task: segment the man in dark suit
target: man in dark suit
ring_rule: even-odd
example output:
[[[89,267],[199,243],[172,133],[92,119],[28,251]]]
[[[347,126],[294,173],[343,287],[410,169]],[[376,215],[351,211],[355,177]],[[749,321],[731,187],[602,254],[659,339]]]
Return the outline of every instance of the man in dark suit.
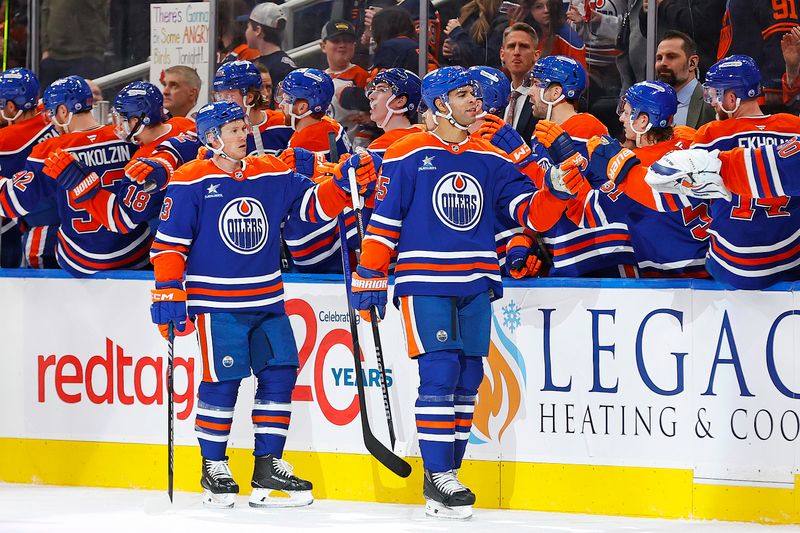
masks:
[[[665,32],[664,37],[659,43],[656,56],[656,71],[658,79],[672,86],[676,91],[678,98],[678,108],[673,121],[673,125],[685,125],[696,129],[704,124],[716,119],[716,114],[713,108],[704,102],[702,85],[698,82],[699,64],[700,59],[694,41],[687,34],[674,30]]]
[[[504,30],[502,47],[500,51],[500,58],[511,79],[511,94],[504,118],[507,123],[511,124],[530,146],[535,124],[532,113],[532,105],[528,97],[528,87],[524,84],[527,74],[539,58],[538,43],[538,37],[535,30],[529,25],[525,23],[515,23]]]

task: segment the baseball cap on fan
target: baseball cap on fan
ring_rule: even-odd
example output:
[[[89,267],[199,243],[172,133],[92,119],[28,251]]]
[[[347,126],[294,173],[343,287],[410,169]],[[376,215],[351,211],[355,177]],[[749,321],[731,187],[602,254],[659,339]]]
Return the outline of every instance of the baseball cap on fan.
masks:
[[[249,15],[244,15],[237,18],[237,21],[244,22],[251,20],[261,25],[275,29],[281,30],[286,21],[286,16],[282,7],[272,2],[264,2],[255,6]]]
[[[321,34],[321,40],[324,41],[343,35],[348,35],[355,39],[356,37],[356,31],[354,25],[347,21],[341,20],[339,21],[329,21],[323,28]]]

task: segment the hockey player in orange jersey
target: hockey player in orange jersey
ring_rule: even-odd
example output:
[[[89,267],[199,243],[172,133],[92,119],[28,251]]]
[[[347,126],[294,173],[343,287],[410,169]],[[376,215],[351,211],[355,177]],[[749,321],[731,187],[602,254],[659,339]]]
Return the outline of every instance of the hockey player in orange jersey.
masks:
[[[316,185],[272,156],[247,156],[247,130],[244,111],[235,103],[222,101],[205,105],[197,114],[198,136],[214,157],[193,161],[179,168],[170,180],[160,216],[161,222],[150,252],[156,280],[150,316],[164,334],[172,323],[177,334],[185,334],[191,329],[192,317],[196,317],[204,377],[199,387],[195,426],[202,457],[203,503],[216,507],[232,507],[239,489],[228,466],[226,450],[241,380],[255,373],[256,387],[252,415],[254,430],[254,467],[249,505],[258,508],[309,505],[313,500],[311,483],[296,476],[283,454],[291,417],[291,398],[300,365],[292,328],[285,311],[280,266],[280,224],[291,213],[305,221],[328,220],[340,213],[349,201],[348,167],[355,170],[360,194],[374,188],[375,170],[370,156],[357,155],[337,166],[334,177]]]
[[[139,146],[130,161],[125,167],[126,176],[131,179],[122,181],[115,190],[99,188],[94,196],[82,202],[79,207],[87,211],[109,231],[127,234],[139,224],[154,219],[158,214],[163,198],[163,190],[173,172],[195,154],[193,146],[196,142],[195,125],[193,120],[183,117],[168,118],[164,113],[162,93],[154,85],[147,82],[132,82],[123,88],[115,98],[112,114],[114,129],[118,138]],[[186,154],[181,148],[182,144],[192,145]]]

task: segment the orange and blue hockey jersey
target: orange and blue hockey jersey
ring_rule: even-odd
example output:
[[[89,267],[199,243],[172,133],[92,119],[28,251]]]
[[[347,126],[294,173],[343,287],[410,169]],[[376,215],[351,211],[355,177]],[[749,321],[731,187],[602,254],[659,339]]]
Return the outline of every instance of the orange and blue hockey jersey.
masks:
[[[641,277],[689,277],[706,278],[705,261],[709,240],[707,230],[711,220],[708,211],[708,206],[705,202],[676,195],[656,194],[643,179],[649,166],[669,152],[688,148],[692,138],[679,135],[680,131],[676,131],[676,135],[670,140],[633,150],[641,164],[626,175],[618,188],[610,181],[600,189],[624,211]],[[688,128],[687,136],[694,132]]]
[[[29,213],[27,217],[21,217],[17,227],[17,219],[2,219],[2,238],[4,253],[12,239],[20,240],[20,226],[24,228],[25,236],[23,240],[25,263],[34,268],[57,265],[46,265],[45,257],[54,259],[58,217],[57,210],[54,199],[50,198]],[[58,134],[51,124],[44,124],[42,115],[38,114],[28,119],[11,125],[0,130],[0,175],[9,178],[24,168],[26,161],[34,146]],[[14,211],[1,206],[10,202],[5,187],[0,186],[0,208],[7,212]]]
[[[295,173],[279,160],[271,156],[244,158],[241,169],[231,174],[222,171],[212,160],[197,160],[183,166],[175,172],[167,188],[160,218],[161,222],[152,246],[151,255],[157,281],[181,280],[184,274],[189,315],[213,312],[284,312],[283,289],[280,267],[280,226],[289,215],[308,222],[329,221],[342,211],[349,198],[331,179],[317,185],[305,177]]]
[[[710,202],[711,222],[708,229],[711,239],[707,268],[714,278],[743,289],[760,289],[782,280],[795,278],[800,246],[800,201],[797,197],[783,196],[768,200],[734,196],[731,202],[719,198]],[[739,147],[750,148],[779,145],[793,138],[800,129],[800,118],[785,113],[770,116],[748,117],[712,122],[701,127],[696,134],[694,148],[729,150]],[[770,159],[755,159],[756,169],[751,172],[764,176],[777,171],[769,165]],[[771,167],[758,170],[759,162]]]
[[[57,258],[62,268],[77,277],[93,274],[101,270],[141,268],[147,264],[147,253],[152,238],[147,224],[141,224],[127,234],[114,233],[106,229],[85,210],[72,207],[68,201],[68,194],[57,182],[43,173],[44,159],[59,147],[76,155],[80,161],[99,176],[102,188],[113,192],[124,178],[124,168],[136,147],[117,138],[111,125],[86,131],[71,133],[49,139],[34,147],[26,163],[25,168],[14,176],[13,185],[5,187],[13,210],[12,216],[24,216],[43,199],[55,197],[61,222],[58,231]]]
[[[304,272],[328,273],[341,272],[341,259],[338,253],[341,247],[336,220],[311,223],[291,216],[285,224],[283,235],[293,263],[297,270]],[[297,147],[323,154],[330,162],[329,133],[334,133],[338,155],[349,154],[351,149],[350,144],[343,127],[330,117],[325,116],[320,121],[295,132],[289,142],[289,147]],[[357,229],[353,213],[349,209],[345,215],[348,243],[351,249],[357,248]]]
[[[128,233],[136,228],[139,224],[146,223],[158,215],[164,196],[163,191],[144,192],[144,184],[139,184],[123,178],[117,185],[117,190],[102,189],[91,199],[78,206],[90,213],[93,219],[99,221],[109,232]],[[198,142],[194,131],[195,124],[192,120],[182,117],[171,118],[167,123],[168,128],[166,132],[151,142],[138,148],[131,158],[151,158],[161,161],[174,170],[187,161],[196,158]]]
[[[385,153],[381,174],[376,190],[376,202],[363,245],[361,266],[387,273],[392,250],[397,252],[394,297],[408,295],[465,296],[490,291],[494,299],[503,295],[495,241],[495,229],[499,215],[531,228],[532,202],[536,190],[531,180],[516,169],[509,157],[485,140],[470,137],[458,144],[445,142],[432,132],[410,134],[393,144]]]
[[[542,233],[552,256],[553,262],[549,277],[578,277],[592,275],[603,277],[610,276],[621,276],[628,277],[633,275],[624,265],[636,265],[624,210],[607,196],[594,191],[584,198],[571,200],[567,211],[553,227]],[[605,127],[595,116],[585,113],[578,113],[561,124],[562,129],[572,138],[576,150],[588,159],[587,143],[590,138],[608,133]],[[553,164],[546,149],[533,138],[532,149],[536,159],[544,168]]]
[[[285,149],[289,146],[289,141],[293,134],[292,128],[286,125],[284,114],[279,111],[269,110],[264,110],[266,117],[262,123],[253,126],[253,129],[260,132],[260,137],[264,153],[271,155],[276,155]],[[252,135],[248,135],[247,142],[247,152],[251,155],[258,155],[258,148],[255,139]]]

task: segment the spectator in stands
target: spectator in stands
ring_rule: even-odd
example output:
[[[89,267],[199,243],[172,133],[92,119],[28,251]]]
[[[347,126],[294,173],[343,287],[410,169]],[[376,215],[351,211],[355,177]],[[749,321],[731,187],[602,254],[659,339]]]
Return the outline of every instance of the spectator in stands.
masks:
[[[563,8],[562,0],[524,0],[521,5],[526,9],[527,13],[523,21],[532,26],[536,31],[539,37],[538,48],[542,57],[553,55],[559,55],[571,57],[580,63],[587,70],[585,45],[582,39],[566,22],[566,17]]]
[[[781,37],[800,22],[794,1],[778,1],[728,0],[723,20],[719,48],[717,55],[719,59],[736,54],[745,54],[753,58],[761,70],[763,90],[767,106],[778,106],[782,104],[781,80],[785,66],[780,47]]]
[[[538,36],[534,29],[526,23],[519,22],[511,25],[504,31],[500,57],[502,64],[509,74],[511,82],[511,94],[504,118],[506,122],[512,125],[528,144],[530,144],[536,122],[532,121],[532,104],[528,96],[528,88],[524,83],[528,73],[539,58],[540,54],[538,50]]]
[[[355,52],[356,42],[355,26],[347,21],[329,21],[322,29],[320,47],[326,58],[328,67],[325,71],[330,75],[334,83],[335,95],[332,101],[334,117],[339,123],[347,129],[350,140],[354,140],[357,125],[369,122],[369,114],[363,111],[346,109],[339,104],[339,96],[346,87],[354,87],[364,92],[370,74],[361,67],[352,63]]]
[[[195,69],[187,66],[177,65],[168,68],[164,71],[161,82],[163,86],[164,106],[174,117],[193,117],[192,111],[196,107],[201,88],[201,80]]]
[[[217,64],[238,60],[245,60],[252,61],[261,55],[258,50],[248,47],[245,36],[246,20],[249,16],[250,9],[244,0],[219,0],[217,7],[217,27],[218,37],[217,52]],[[241,17],[245,18],[244,22],[239,21]]]
[[[704,101],[702,85],[698,81],[698,67],[700,59],[694,42],[690,36],[675,30],[671,30],[666,32],[657,49],[655,69],[659,80],[673,87],[677,93],[678,107],[673,119],[673,126],[685,125],[695,129],[717,118],[713,108]]]
[[[266,66],[260,63],[254,62],[261,76],[262,84],[260,91],[265,100],[266,107],[269,109],[274,109],[274,86],[268,70]]]
[[[621,21],[620,31],[618,42],[622,53],[617,58],[617,67],[619,71],[622,86],[620,97],[631,85],[645,80],[647,64],[646,37],[640,25],[640,13],[642,9],[642,0],[628,0],[627,15],[627,22]]]
[[[782,83],[783,103],[791,110],[796,113],[800,110],[800,26],[795,26],[791,31],[785,34],[781,40],[781,47],[783,56],[785,63],[785,73],[783,74]]]
[[[620,87],[620,78],[615,61],[620,52],[616,47],[617,36],[619,32],[620,20],[628,5],[625,0],[606,0],[601,4],[597,2],[597,8],[593,9],[591,4],[584,4],[588,12],[582,13],[575,4],[570,4],[566,16],[586,45],[586,57],[590,81],[589,96],[590,103],[601,96],[611,95],[618,98]]]
[[[655,1],[658,7],[657,19],[658,23],[658,40],[663,40],[665,32],[671,30],[680,31],[690,36],[695,41],[700,59],[699,76],[704,77],[705,73],[717,60],[717,52],[726,0],[643,0],[642,8],[639,14],[639,24],[645,37],[647,36],[646,17],[649,1]]]
[[[41,46],[42,54],[39,74],[42,87],[46,87],[57,79],[70,75],[79,75],[85,78],[95,78],[105,74],[104,54],[110,40],[110,0],[41,0]]]
[[[279,84],[289,72],[297,68],[296,64],[281,48],[282,38],[286,23],[286,17],[282,8],[273,2],[265,2],[255,6],[249,16],[245,35],[248,46],[257,50],[260,55],[255,61],[262,63],[268,68],[273,84]]]
[[[447,36],[443,46],[442,53],[447,63],[466,67],[481,65],[496,67],[501,67],[499,54],[502,43],[504,29],[509,25],[507,16],[499,11],[501,0],[471,0],[462,7],[459,18],[449,20],[444,31]]]
[[[416,73],[418,69],[418,46],[416,30],[411,16],[408,11],[400,7],[388,7],[379,11],[373,16],[371,25],[372,37],[376,44],[376,48],[372,64],[373,68],[382,69],[394,67],[401,67]]]

